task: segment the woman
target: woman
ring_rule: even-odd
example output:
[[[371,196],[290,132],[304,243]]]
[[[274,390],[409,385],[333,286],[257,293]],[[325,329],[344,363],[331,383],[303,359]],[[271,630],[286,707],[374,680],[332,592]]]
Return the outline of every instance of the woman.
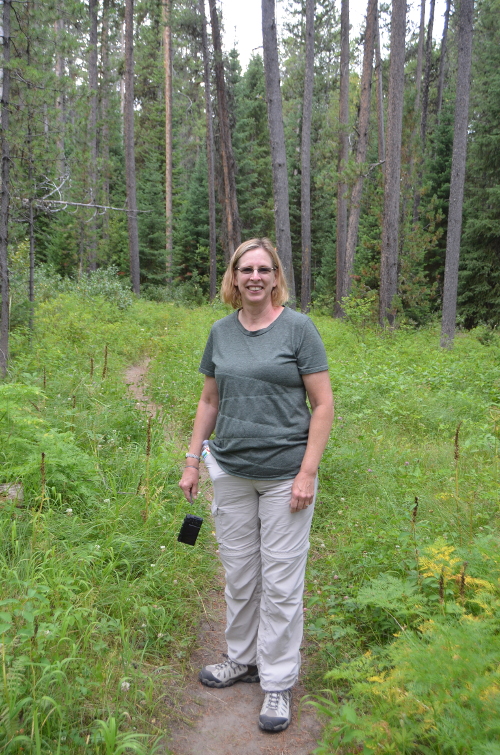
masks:
[[[222,281],[221,298],[237,311],[213,324],[199,370],[205,377],[184,472],[179,484],[188,500],[197,495],[201,450],[214,486],[213,507],[220,556],[226,572],[227,629],[228,661],[206,666],[200,673],[200,681],[210,687],[227,687],[238,681],[259,682],[266,695],[259,719],[261,729],[278,732],[289,726],[291,715],[291,689],[298,677],[303,626],[302,599],[309,533],[317,487],[317,471],[333,422],[333,403],[325,350],[318,332],[308,317],[283,306],[288,297],[282,265],[269,239],[246,240],[234,253]],[[204,442],[215,429],[216,439]],[[306,402],[306,395],[313,411],[311,415]]]

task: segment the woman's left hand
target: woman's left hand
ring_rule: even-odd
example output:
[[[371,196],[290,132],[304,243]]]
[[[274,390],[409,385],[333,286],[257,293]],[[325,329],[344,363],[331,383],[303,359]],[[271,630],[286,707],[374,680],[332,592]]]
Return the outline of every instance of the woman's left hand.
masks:
[[[297,474],[294,480],[292,488],[292,496],[290,506],[291,512],[294,513],[308,507],[313,501],[315,489],[316,474],[310,474],[302,471]]]

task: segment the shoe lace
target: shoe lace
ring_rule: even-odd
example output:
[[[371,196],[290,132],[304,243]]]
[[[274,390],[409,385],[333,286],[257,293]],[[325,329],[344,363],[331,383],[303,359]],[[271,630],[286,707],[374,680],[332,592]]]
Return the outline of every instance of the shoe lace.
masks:
[[[268,697],[267,704],[267,708],[276,711],[278,710],[279,704],[281,699],[282,693],[278,691],[272,692],[267,693]]]
[[[237,671],[241,665],[234,661],[228,658],[226,661],[216,664],[216,669],[220,670],[225,669],[228,665],[230,666],[232,670]]]

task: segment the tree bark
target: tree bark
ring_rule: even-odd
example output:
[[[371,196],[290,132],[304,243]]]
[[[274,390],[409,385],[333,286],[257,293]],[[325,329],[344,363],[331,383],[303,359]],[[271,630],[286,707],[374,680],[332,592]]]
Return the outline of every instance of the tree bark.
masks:
[[[424,78],[422,96],[421,133],[421,140],[422,148],[424,151],[426,142],[427,130],[428,104],[429,97],[430,77],[432,62],[432,39],[434,15],[435,4],[435,0],[430,0],[430,8],[426,44],[426,56]]]
[[[171,9],[171,0],[163,0],[163,43],[165,78],[165,154],[166,158],[165,171],[166,201],[165,207],[166,211],[166,266],[167,280],[171,280],[173,241],[172,173],[173,169],[172,154],[172,62],[171,39],[171,25],[170,21]]]
[[[210,300],[213,301],[216,295],[217,277],[216,232],[216,210],[215,187],[215,170],[213,124],[213,119],[211,95],[209,55],[205,11],[205,0],[199,0],[199,8],[202,24],[202,48],[204,68],[204,84],[206,127],[207,178],[208,182],[209,216],[209,258]]]
[[[415,112],[415,118],[418,118],[418,115],[420,107],[420,101],[422,82],[423,57],[425,28],[425,0],[421,0],[421,6],[419,31],[417,55],[417,63],[415,80],[416,84],[416,92],[414,108]]]
[[[133,15],[134,9],[133,0],[125,0],[125,86],[124,119],[125,155],[126,180],[128,219],[128,229],[131,279],[133,292],[140,295],[140,270],[137,213],[135,160],[134,129],[134,70],[133,47]]]
[[[28,293],[30,304],[30,315],[29,326],[31,332],[33,330],[34,304],[35,298],[34,283],[35,261],[35,227],[34,200],[30,196],[28,213],[29,226],[29,276]]]
[[[419,159],[420,154],[418,132],[419,131],[418,124],[421,119],[420,106],[422,83],[423,56],[425,29],[425,0],[421,0],[420,26],[419,31],[416,74],[415,79],[416,91],[414,107],[414,123],[411,134],[410,155],[410,164],[404,192],[406,204],[407,190],[411,181],[413,181],[413,222],[416,223],[418,218],[418,210],[420,199],[420,187],[422,180],[422,173],[420,168],[415,171],[415,158]]]
[[[109,78],[108,74],[109,62],[109,0],[103,0],[102,13],[101,54],[101,69],[102,67],[100,106],[102,126],[101,135],[102,177],[102,185],[103,205],[110,205],[110,162],[108,113],[109,109]],[[103,238],[107,240],[108,234],[108,214],[103,214]]]
[[[441,43],[438,86],[437,105],[437,118],[439,122],[442,104],[444,86],[445,66],[445,62],[447,50],[447,36],[449,21],[451,0],[447,0],[444,18],[444,23]]]
[[[452,160],[446,253],[443,296],[441,346],[445,348],[451,348],[453,344],[456,318],[458,277],[466,160],[469,101],[473,30],[474,0],[461,0],[459,14],[457,83],[456,90],[453,149]]]
[[[125,104],[125,70],[120,77],[120,111],[122,118],[122,127],[124,130]],[[121,24],[120,33],[120,40],[121,54],[125,60],[125,53],[126,48],[125,37],[125,18]]]
[[[380,305],[379,316],[381,325],[385,325],[386,319],[392,328],[395,323],[395,315],[393,300],[397,293],[399,214],[400,190],[402,119],[403,111],[405,40],[406,14],[406,0],[393,0],[391,22],[390,58],[386,160],[383,225],[382,232],[380,292]]]
[[[64,58],[61,51],[61,37],[64,30],[64,19],[60,18],[55,21],[54,26],[56,38],[56,58],[55,71],[57,83],[56,95],[57,129],[56,144],[57,142],[57,171],[59,179],[63,178],[65,171],[64,117],[64,102],[63,87],[64,65]]]
[[[215,0],[209,0],[212,35],[214,50],[214,63],[221,147],[225,204],[225,215],[227,227],[227,237],[226,262],[241,242],[241,233],[236,190],[235,169],[228,110],[220,30]]]
[[[377,78],[377,110],[378,132],[378,159],[381,164],[383,173],[385,173],[385,134],[384,113],[383,90],[382,64],[380,42],[379,13],[377,16],[377,24],[375,46],[375,66]]]
[[[8,223],[10,204],[10,188],[9,184],[10,156],[8,136],[9,120],[10,76],[9,64],[10,60],[10,22],[11,0],[3,0],[2,27],[3,57],[1,71],[2,76],[1,107],[1,158],[0,217],[0,263],[1,297],[0,344],[0,377],[5,377],[7,372],[9,357],[9,307],[10,301],[8,261]]]
[[[309,311],[311,295],[311,131],[314,69],[314,24],[315,0],[306,0],[306,27],[305,32],[306,38],[304,88],[302,116],[301,155],[301,223],[302,257],[301,311],[305,313]]]
[[[295,287],[292,252],[289,210],[289,194],[286,153],[282,112],[282,98],[281,94],[275,11],[275,0],[262,0],[262,28],[266,93],[271,151],[276,237],[277,247],[288,284],[291,304],[295,306]]]
[[[423,86],[422,99],[422,107],[420,129],[420,138],[422,154],[420,158],[424,157],[427,132],[428,102],[429,98],[430,76],[432,60],[432,36],[435,4],[435,0],[430,0],[430,10],[426,42],[426,61]],[[416,224],[419,216],[419,206],[421,197],[420,188],[422,181],[422,169],[420,169],[415,183],[413,205],[413,223]]]
[[[363,63],[361,81],[360,104],[358,126],[358,138],[356,156],[357,176],[352,189],[351,196],[346,251],[345,274],[344,289],[347,296],[350,291],[358,233],[362,194],[364,179],[363,165],[366,160],[370,119],[372,78],[375,35],[377,24],[377,0],[368,0],[365,35]]]
[[[349,0],[341,0],[341,45],[340,68],[339,117],[339,147],[338,170],[339,179],[337,189],[336,257],[336,298],[334,316],[343,318],[342,299],[346,294],[344,287],[345,279],[345,268],[347,233],[347,184],[344,177],[344,172],[347,166],[349,154],[349,135],[348,131],[349,119]]]
[[[34,202],[35,189],[34,182],[34,163],[32,129],[32,124],[34,121],[31,96],[27,114],[28,118],[26,139],[27,147],[28,177],[29,194],[28,205],[29,249],[29,269],[28,296],[30,304],[29,309],[29,321],[30,341],[32,337],[34,325],[34,272],[35,264]],[[29,68],[32,64],[31,51],[31,30],[30,25],[32,9],[31,2],[28,0],[27,7],[26,61]],[[27,82],[28,91],[31,90],[31,82]]]
[[[97,0],[89,0],[89,18],[90,24],[89,47],[88,75],[90,99],[89,132],[89,141],[90,163],[89,169],[90,197],[93,203],[97,201],[97,102],[98,77],[97,62],[98,57],[97,48],[98,37],[97,28]],[[91,221],[88,260],[88,269],[94,271],[97,267],[97,217],[95,212]]]

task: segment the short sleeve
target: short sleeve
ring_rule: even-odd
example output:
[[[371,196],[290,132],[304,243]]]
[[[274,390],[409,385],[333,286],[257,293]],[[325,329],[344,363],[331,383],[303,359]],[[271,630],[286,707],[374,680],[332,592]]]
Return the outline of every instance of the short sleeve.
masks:
[[[210,377],[215,377],[215,365],[213,361],[213,328],[210,332],[200,365],[199,372],[206,375]]]
[[[325,348],[320,335],[316,327],[310,318],[307,318],[304,326],[300,343],[297,353],[297,366],[300,374],[309,374],[328,370],[328,362]]]

